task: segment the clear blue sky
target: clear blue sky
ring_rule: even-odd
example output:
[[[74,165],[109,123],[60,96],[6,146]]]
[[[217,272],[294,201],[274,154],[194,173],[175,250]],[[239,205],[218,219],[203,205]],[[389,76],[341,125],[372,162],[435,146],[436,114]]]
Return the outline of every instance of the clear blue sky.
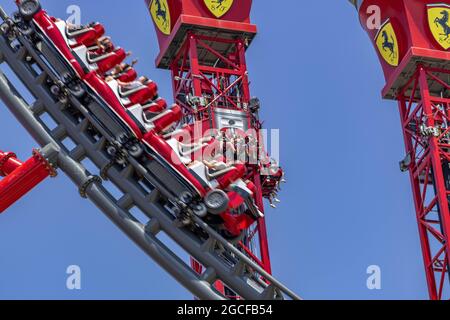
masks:
[[[419,242],[408,176],[399,172],[398,161],[405,156],[396,104],[381,100],[379,93],[384,83],[377,57],[366,36],[361,30],[353,8],[344,0],[305,1],[291,0],[279,1],[255,0],[251,17],[261,31],[247,54],[253,93],[263,101],[262,117],[267,128],[281,128],[281,162],[287,173],[288,182],[281,195],[283,202],[278,209],[267,211],[274,275],[306,299],[426,299],[427,295]],[[191,299],[191,295],[167,275],[117,229],[89,202],[80,198],[74,185],[62,174],[55,179],[48,180],[0,217],[0,299],[32,298],[81,299]],[[135,53],[140,59],[139,71],[150,76],[160,84],[162,96],[171,97],[169,73],[163,70],[156,70],[153,62],[158,52],[154,31],[143,0],[41,0],[46,9],[55,16],[66,17],[66,7],[71,4],[81,5],[83,22],[101,20],[117,44]],[[0,150],[15,151],[22,159],[28,158],[35,143],[8,111],[0,107]],[[67,265],[79,265],[82,269],[82,291],[68,291],[65,286]],[[366,267],[378,264],[382,270],[382,291],[371,291],[366,288]],[[0,0],[8,13],[13,11],[12,0]]]

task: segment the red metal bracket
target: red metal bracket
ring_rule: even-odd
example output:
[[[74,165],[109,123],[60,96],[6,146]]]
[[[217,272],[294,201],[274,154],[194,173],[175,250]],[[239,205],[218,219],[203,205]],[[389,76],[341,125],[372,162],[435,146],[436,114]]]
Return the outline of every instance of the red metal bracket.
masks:
[[[0,213],[2,213],[13,204],[21,198],[49,176],[56,176],[56,171],[50,163],[36,150],[33,151],[33,156],[25,162],[18,160],[16,155],[12,153],[5,153],[0,151],[0,176],[5,177],[0,182]]]

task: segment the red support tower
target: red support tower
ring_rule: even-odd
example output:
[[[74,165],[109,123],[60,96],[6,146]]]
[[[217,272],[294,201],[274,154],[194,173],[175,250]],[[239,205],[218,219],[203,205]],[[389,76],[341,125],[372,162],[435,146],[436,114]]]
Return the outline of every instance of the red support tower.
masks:
[[[174,95],[174,101],[184,109],[184,124],[190,125],[194,124],[198,134],[202,134],[208,130],[232,130],[233,134],[251,131],[259,133],[261,125],[256,112],[259,107],[258,100],[251,98],[246,60],[246,50],[250,45],[256,34],[258,28],[250,22],[251,0],[226,0],[222,1],[206,0],[146,0],[146,4],[153,18],[161,52],[156,60],[157,67],[171,70]],[[242,249],[270,273],[271,267],[265,220],[262,218],[250,228],[244,241],[240,243]],[[261,176],[259,163],[247,166],[251,169],[247,178],[253,182],[257,191],[257,203],[262,213],[264,211],[262,182],[266,180]],[[201,271],[201,266],[194,262],[193,268]],[[257,250],[254,241],[256,234],[258,239]]]
[[[352,0],[359,12],[361,23],[371,38],[380,58],[387,84],[383,90],[384,98],[398,101],[403,134],[406,148],[406,158],[400,163],[402,171],[409,171],[412,187],[430,299],[450,299],[449,273],[450,245],[450,116],[450,56],[448,52],[450,43],[447,39],[450,34],[450,2],[446,3],[427,0]],[[381,25],[374,28],[378,13],[381,17]]]

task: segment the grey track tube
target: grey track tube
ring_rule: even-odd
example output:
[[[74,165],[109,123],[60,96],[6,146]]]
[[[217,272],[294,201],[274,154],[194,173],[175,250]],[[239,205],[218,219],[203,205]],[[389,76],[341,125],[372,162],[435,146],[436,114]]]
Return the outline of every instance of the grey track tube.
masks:
[[[146,234],[144,226],[136,221],[109,199],[101,186],[93,183],[87,187],[86,192],[89,199],[100,209],[143,250],[182,285],[200,299],[207,300],[223,300],[222,296],[212,290],[209,284],[203,281],[199,281],[193,270],[180,263],[179,258],[167,251],[156,238],[150,235]],[[0,71],[0,97],[8,108],[19,121],[41,146],[52,145],[59,151],[57,164],[60,169],[65,172],[74,183],[79,186],[83,184],[90,178],[82,167],[61,151],[57,144],[32,115],[28,107],[24,101],[16,95],[16,91],[12,85]]]
[[[6,77],[0,72],[0,97],[19,121],[41,146],[50,146],[51,154],[57,154],[52,159],[80,189],[80,193],[88,198],[144,251],[181,284],[201,300],[224,299],[222,295],[217,292],[212,284],[217,280],[221,280],[239,295],[247,300],[276,299],[281,298],[279,292],[293,299],[301,299],[223,238],[213,229],[201,220],[194,218],[196,224],[210,236],[208,241],[194,236],[191,232],[179,227],[170,212],[158,202],[159,194],[164,191],[148,177],[146,178],[155,188],[150,194],[144,193],[133,175],[133,170],[139,175],[145,175],[147,171],[132,158],[127,169],[107,166],[112,161],[102,150],[107,139],[104,135],[97,143],[93,143],[84,131],[89,123],[87,114],[81,123],[75,123],[64,114],[62,105],[54,101],[47,89],[43,87],[48,76],[53,73],[26,39],[18,35],[19,43],[23,46],[14,52],[4,38],[0,38],[0,63],[7,62],[16,75],[35,97],[38,101],[32,106],[28,106]],[[172,252],[163,241],[156,237],[161,230],[190,255],[196,258],[206,269],[202,275],[196,274],[189,265]],[[85,158],[90,159],[113,184],[125,193],[117,202],[101,184],[101,180],[87,171],[79,161]],[[40,76],[32,75],[24,60],[28,53],[44,71]],[[54,130],[46,129],[39,118],[42,113],[48,113],[58,125]],[[129,210],[133,207],[140,209],[151,221],[146,225],[140,223]],[[76,148],[69,152],[63,146],[62,142],[65,137],[69,137],[75,142]],[[270,286],[262,281],[261,277],[269,280]],[[81,104],[78,109],[87,112]],[[226,250],[226,260],[221,250]],[[56,57],[45,57],[51,61]],[[230,266],[229,257],[234,261]],[[107,171],[102,170],[107,167]]]

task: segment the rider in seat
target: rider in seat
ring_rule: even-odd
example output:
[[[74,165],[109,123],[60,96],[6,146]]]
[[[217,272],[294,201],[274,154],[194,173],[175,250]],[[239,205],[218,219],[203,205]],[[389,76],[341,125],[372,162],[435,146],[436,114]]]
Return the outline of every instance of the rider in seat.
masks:
[[[151,130],[144,136],[143,141],[150,149],[164,159],[167,163],[187,180],[191,184],[201,191],[207,189],[228,189],[231,191],[231,185],[235,183],[239,184],[239,180],[246,174],[246,167],[242,164],[223,164],[218,161],[215,163],[210,163],[210,169],[203,161],[192,161],[181,154],[178,149],[178,145],[174,139],[167,141],[158,134],[158,130],[171,122],[168,120],[163,124],[159,124],[155,123],[155,129]],[[172,113],[173,115],[168,115],[164,118],[176,117],[181,118],[181,107],[175,106],[166,112],[169,114]]]
[[[58,18],[54,17],[48,17],[54,23],[64,23],[66,27],[65,30],[66,36],[69,40],[73,40],[79,45],[91,46],[96,44],[97,40],[102,37],[105,33],[105,29],[103,25],[97,22],[93,22],[86,25],[77,25],[66,22]]]
[[[88,51],[92,53],[95,53],[99,55],[112,52],[115,48],[114,44],[112,42],[110,37],[101,37],[93,44],[92,45],[87,47]]]
[[[119,85],[119,93],[122,98],[130,100],[127,106],[132,106],[138,104],[144,105],[147,101],[156,99],[158,94],[158,88],[156,83],[146,77],[142,76],[136,80],[128,83],[117,81]]]
[[[186,137],[189,141],[185,141],[185,137],[179,136],[173,139],[178,141],[178,149],[180,155],[185,158],[189,158],[193,164],[201,162],[206,166],[206,178],[211,181],[213,180],[217,181],[219,187],[223,190],[227,189],[232,184],[243,177],[247,171],[245,164],[234,161],[227,161],[223,155],[224,143],[221,139],[217,139],[214,135],[205,136],[200,139],[194,139],[193,140],[189,133]]]
[[[87,47],[95,45],[98,39],[102,37],[105,33],[105,30],[102,24],[95,22],[89,24],[84,26],[74,25],[67,22],[66,31],[66,35],[68,39],[75,40],[78,44],[87,46]]]
[[[181,107],[175,104],[172,108],[168,109],[149,119],[148,117],[148,113],[144,112],[144,119],[148,122],[153,123],[155,132],[159,134],[163,133],[165,131],[180,121],[183,115]]]
[[[87,62],[92,65],[97,65],[97,72],[101,75],[103,75],[110,70],[121,64],[126,58],[132,54],[131,52],[125,52],[125,50],[121,48],[115,48],[109,37],[103,37],[96,42],[98,43],[94,46],[88,47],[87,58]]]
[[[167,103],[164,99],[159,97],[155,100],[152,100],[142,105],[143,113],[144,113],[144,117],[146,121],[151,122],[151,119],[157,116],[167,109]]]
[[[134,69],[134,65],[138,62],[137,60],[133,60],[132,64],[122,63],[120,64],[115,67],[111,72],[106,75],[106,77],[111,77],[114,79],[124,83],[132,82],[136,80],[138,75],[137,74],[136,70]]]
[[[203,163],[207,166],[208,170],[207,174],[209,179],[216,179],[221,189],[224,190],[228,188],[232,184],[245,175],[246,171],[246,166],[241,163],[225,163],[219,156],[219,159],[211,161],[203,160]]]
[[[275,160],[266,160],[267,163],[261,165],[260,171],[262,175],[261,176],[261,183],[262,193],[263,197],[268,199],[273,207],[273,200],[275,200],[278,192],[280,188],[281,183],[285,181],[284,177],[284,173],[283,169],[279,166]]]

